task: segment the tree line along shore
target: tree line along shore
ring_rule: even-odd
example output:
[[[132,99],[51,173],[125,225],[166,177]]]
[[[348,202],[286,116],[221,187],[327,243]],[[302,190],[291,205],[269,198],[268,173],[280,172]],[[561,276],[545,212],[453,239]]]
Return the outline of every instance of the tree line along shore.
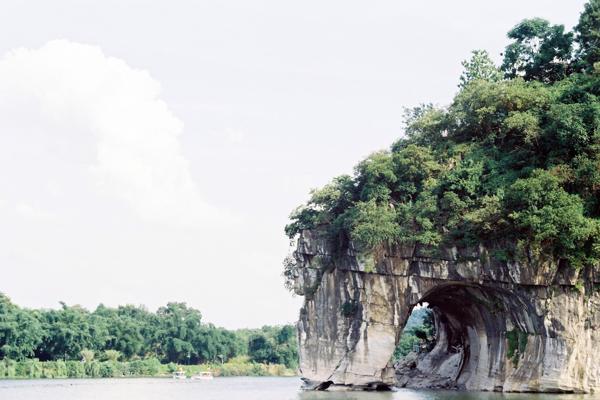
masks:
[[[189,375],[208,370],[216,376],[289,376],[295,374],[298,364],[296,331],[292,325],[267,326],[257,329],[228,330],[203,321],[201,312],[182,303],[170,303],[154,312],[148,311],[145,307],[128,305],[113,308],[100,305],[92,312],[80,306],[72,306],[62,303],[60,309],[26,309],[15,304],[5,295],[0,293],[0,378],[77,378],[170,376],[174,371],[182,369]]]

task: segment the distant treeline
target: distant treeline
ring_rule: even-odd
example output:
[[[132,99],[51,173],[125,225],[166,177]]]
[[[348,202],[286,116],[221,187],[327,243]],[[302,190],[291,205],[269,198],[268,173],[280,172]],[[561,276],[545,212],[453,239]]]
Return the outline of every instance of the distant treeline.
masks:
[[[61,360],[55,361],[41,361],[34,359],[29,359],[18,361],[8,359],[0,360],[0,379],[33,378],[111,378],[134,377],[169,377],[176,371],[184,371],[187,376],[192,376],[204,371],[210,371],[216,376],[291,376],[296,374],[295,370],[280,364],[270,364],[251,362],[247,356],[241,356],[232,359],[222,364],[218,363],[191,365],[181,365],[172,363],[162,364],[155,357],[131,361],[118,361],[108,360],[104,361],[92,360],[66,361]]]
[[[6,295],[0,293],[0,368],[7,377],[14,368],[44,368],[33,360],[54,362],[59,375],[101,376],[100,370],[87,374],[77,369],[86,368],[105,368],[104,375],[153,375],[161,368],[159,364],[207,364],[222,365],[233,359],[251,364],[279,364],[295,371],[298,364],[297,341],[295,330],[291,325],[279,326],[266,326],[259,329],[227,330],[202,321],[201,313],[183,303],[170,303],[153,313],[143,307],[129,305],[112,308],[101,305],[91,312],[80,306],[69,306],[63,303],[61,309],[37,310],[22,308],[12,303]],[[124,371],[111,372],[116,368],[125,368]]]

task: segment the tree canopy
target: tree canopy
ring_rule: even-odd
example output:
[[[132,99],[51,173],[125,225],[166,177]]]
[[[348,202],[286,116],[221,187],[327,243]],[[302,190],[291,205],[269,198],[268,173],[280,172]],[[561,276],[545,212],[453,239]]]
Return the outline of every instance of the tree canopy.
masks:
[[[63,303],[59,309],[41,310],[24,309],[12,303],[6,295],[0,293],[0,359],[22,360],[34,358],[44,361],[95,359],[117,361],[124,361],[144,359],[157,359],[164,363],[195,364],[200,363],[223,362],[239,356],[248,356],[252,361],[283,364],[290,368],[297,368],[297,342],[294,328],[290,325],[270,327],[254,330],[231,331],[203,322],[201,313],[183,303],[169,303],[154,313],[142,307],[129,305],[112,308],[101,305],[91,312],[79,306],[69,306]],[[264,350],[252,345],[254,336],[260,336],[268,349],[268,356],[263,358]]]
[[[437,107],[427,104],[405,111],[405,135],[386,150],[375,152],[357,165],[352,176],[340,176],[321,189],[311,191],[310,201],[293,211],[285,232],[292,238],[304,229],[318,228],[325,231],[340,248],[352,241],[367,252],[384,243],[415,243],[433,248],[440,245],[463,246],[490,243],[514,243],[516,258],[519,250],[540,252],[564,261],[575,268],[600,262],[600,73],[598,41],[600,37],[600,0],[592,0],[586,6],[574,32],[567,32],[563,27],[538,18],[524,20],[508,32],[510,42],[506,49],[502,66],[497,69],[485,51],[474,51],[470,60],[465,61],[458,92],[449,107]]]

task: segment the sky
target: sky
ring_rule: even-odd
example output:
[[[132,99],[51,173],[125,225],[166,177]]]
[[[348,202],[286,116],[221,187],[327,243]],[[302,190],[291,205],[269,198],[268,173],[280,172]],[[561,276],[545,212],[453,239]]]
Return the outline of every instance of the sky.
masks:
[[[68,0],[38,1],[4,0],[0,23],[0,290],[22,307],[57,307],[60,301],[93,309],[98,305],[143,304],[151,310],[175,300],[201,310],[204,320],[229,329],[295,322],[302,299],[285,291],[280,266],[291,245],[282,231],[291,210],[307,199],[310,189],[326,184],[334,176],[350,172],[359,159],[388,146],[402,135],[402,109],[427,102],[446,106],[456,92],[462,62],[473,49],[486,49],[498,63],[507,41],[505,33],[522,19],[537,16],[573,27],[585,1],[511,0],[500,1],[340,1],[224,0],[214,1]]]

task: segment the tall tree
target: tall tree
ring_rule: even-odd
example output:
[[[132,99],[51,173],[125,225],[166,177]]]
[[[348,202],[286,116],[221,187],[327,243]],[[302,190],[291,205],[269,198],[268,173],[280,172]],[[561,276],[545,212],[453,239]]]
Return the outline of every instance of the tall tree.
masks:
[[[46,333],[44,339],[37,352],[37,356],[42,360],[63,359],[75,360],[80,359],[81,351],[85,349],[98,350],[104,347],[106,336],[99,331],[91,322],[90,313],[86,310],[79,306],[68,306],[62,302],[62,309],[46,311],[41,314],[43,327]]]
[[[578,25],[575,27],[576,37],[575,39],[579,46],[577,54],[578,69],[592,71],[595,63],[600,62],[600,0],[590,0],[586,5],[580,17]]]
[[[503,76],[502,72],[500,70],[491,59],[487,51],[485,50],[474,50],[470,59],[462,61],[462,65],[464,69],[460,77],[460,82],[459,87],[464,87],[470,82],[476,80],[482,80],[494,82],[502,80]]]
[[[194,348],[193,343],[200,329],[201,317],[200,312],[192,308],[188,308],[185,303],[168,303],[166,307],[160,307],[157,313],[160,325],[158,337],[163,345],[163,351],[165,356],[165,360],[169,362],[187,362],[193,357],[197,357],[197,353]]]
[[[509,31],[507,36],[514,41],[506,47],[502,67],[507,78],[522,77],[526,80],[537,80],[548,83],[560,80],[567,76],[570,72],[570,68],[572,55],[573,33],[565,31],[564,25],[551,25],[546,19],[534,18],[522,21]]]
[[[270,340],[263,334],[256,334],[249,339],[248,354],[252,361],[260,363],[269,363],[273,362],[274,358],[274,347]]]

